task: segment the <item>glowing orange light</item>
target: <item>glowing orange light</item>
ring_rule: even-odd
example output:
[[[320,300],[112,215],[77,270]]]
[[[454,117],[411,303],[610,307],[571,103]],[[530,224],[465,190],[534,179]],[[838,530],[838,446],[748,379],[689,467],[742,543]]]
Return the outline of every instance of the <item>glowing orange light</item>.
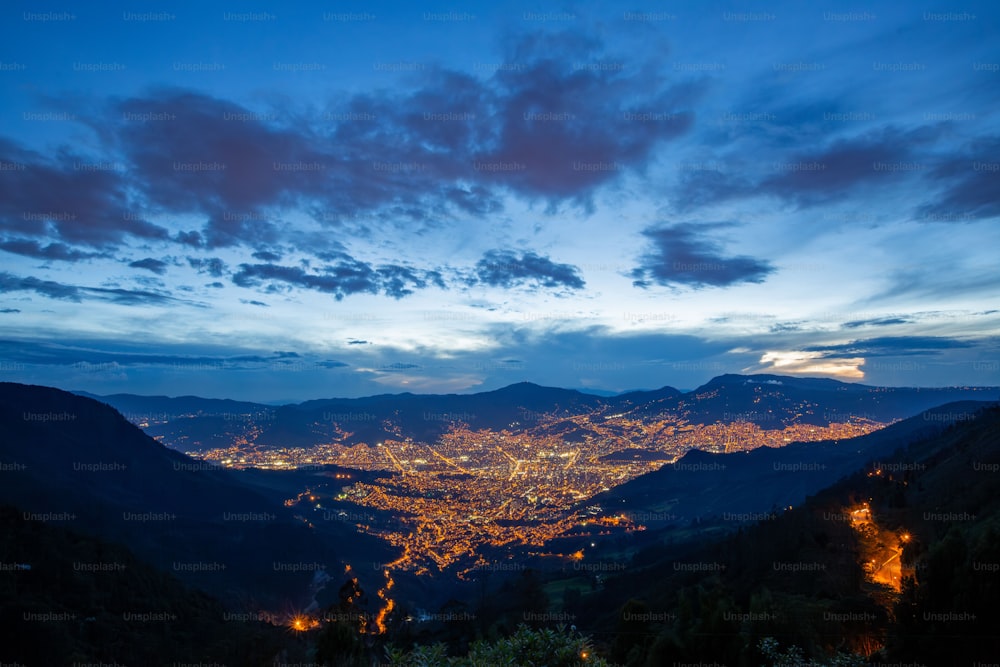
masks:
[[[309,617],[304,615],[295,615],[289,623],[289,627],[294,631],[299,632],[304,632],[310,629],[318,626],[318,620]]]

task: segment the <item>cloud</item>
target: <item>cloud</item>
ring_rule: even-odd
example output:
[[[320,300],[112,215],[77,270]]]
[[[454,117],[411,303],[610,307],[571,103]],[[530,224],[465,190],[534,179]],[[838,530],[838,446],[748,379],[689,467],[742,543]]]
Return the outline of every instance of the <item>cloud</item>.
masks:
[[[822,353],[827,357],[863,356],[867,357],[925,355],[938,355],[944,350],[970,348],[976,346],[972,342],[954,338],[927,336],[898,336],[862,339],[840,344],[820,345],[805,347],[805,351]]]
[[[930,179],[943,185],[943,191],[935,200],[918,207],[916,212],[918,220],[933,222],[963,222],[1000,216],[1000,163],[996,160],[1000,152],[1000,137],[986,136],[977,139],[962,152],[943,161],[930,172]]]
[[[493,287],[510,288],[521,286],[536,286],[552,288],[561,287],[572,289],[582,289],[585,285],[584,280],[580,277],[578,268],[568,264],[555,263],[547,257],[538,255],[533,252],[522,252],[519,257],[515,252],[504,250],[492,250],[486,252],[475,266],[473,280]]]
[[[325,360],[321,361],[317,361],[316,364],[317,365],[324,368],[330,369],[347,367],[350,365],[343,362],[332,360]]]
[[[517,71],[500,71],[489,81],[496,89],[491,120],[494,127],[489,150],[478,150],[474,158],[490,181],[500,182],[526,196],[539,196],[553,201],[572,200],[585,203],[596,186],[615,180],[626,170],[643,171],[660,143],[683,135],[693,127],[693,106],[705,90],[703,83],[671,80],[658,68],[632,57],[624,60],[606,52],[599,40],[572,32],[521,35],[507,46],[507,60],[521,64]]]
[[[652,251],[642,256],[640,263],[630,274],[636,287],[646,288],[654,284],[666,286],[682,285],[697,288],[712,286],[727,286],[745,282],[761,283],[774,269],[768,262],[744,256],[724,256],[719,245],[703,236],[705,231],[730,226],[730,223],[680,223],[672,226],[647,228],[642,232],[652,243]]]
[[[293,363],[299,355],[293,352],[250,353],[233,355],[218,348],[208,348],[187,344],[156,344],[157,349],[175,349],[179,353],[173,354],[149,351],[133,351],[151,349],[155,346],[137,346],[131,350],[122,348],[120,341],[93,341],[59,342],[8,340],[0,340],[0,358],[15,360],[27,364],[62,366],[89,364],[105,367],[111,363],[124,367],[163,367],[167,369],[238,369],[267,367],[276,363],[287,362]],[[117,349],[111,353],[101,348]]]
[[[81,251],[73,248],[63,243],[56,242],[43,246],[38,242],[25,239],[10,239],[0,243],[0,249],[10,253],[49,260],[73,261],[106,256],[102,253]]]
[[[0,293],[22,291],[31,291],[49,298],[77,302],[81,302],[84,298],[89,297],[124,305],[164,305],[172,303],[185,303],[198,306],[203,304],[177,299],[166,294],[144,290],[132,290],[121,288],[95,287],[76,286],[32,277],[19,277],[7,272],[0,272]]]
[[[754,372],[771,372],[794,375],[822,375],[844,380],[859,380],[864,378],[864,373],[860,368],[865,362],[864,357],[827,358],[822,353],[796,350],[788,351],[768,351],[761,355],[758,368]]]
[[[671,202],[681,212],[726,201],[769,195],[805,208],[838,200],[848,193],[872,192],[920,179],[928,173],[932,163],[921,151],[934,144],[942,135],[942,127],[927,125],[905,130],[888,125],[853,137],[838,137],[815,149],[787,151],[784,145],[776,150],[768,146],[757,146],[760,156],[768,161],[752,163],[726,158],[719,161],[720,168],[686,169],[673,188]]]
[[[191,257],[188,257],[187,260],[190,266],[195,269],[200,273],[206,273],[213,277],[220,277],[225,274],[227,267],[225,262],[221,259],[216,257],[204,259]]]
[[[401,362],[395,362],[381,365],[377,370],[382,372],[399,373],[420,368],[420,366],[416,364]]]
[[[339,301],[348,295],[360,293],[383,294],[399,299],[413,293],[415,289],[424,289],[431,285],[444,286],[441,275],[433,271],[423,271],[397,265],[374,266],[343,253],[328,253],[323,256],[333,261],[310,271],[298,266],[288,266],[272,264],[241,264],[238,271],[232,275],[232,282],[241,287],[263,287],[266,292],[282,292],[292,288],[303,288],[331,294]]]
[[[0,217],[6,230],[25,236],[40,238],[57,237],[63,242],[101,247],[117,244],[129,236],[149,240],[168,239],[168,230],[141,219],[134,219],[124,214],[129,210],[128,175],[117,163],[96,162],[64,148],[56,150],[52,159],[20,147],[6,139],[0,138],[0,161],[19,166],[5,172],[0,182]]]
[[[54,299],[60,299],[78,302],[81,301],[81,292],[79,288],[52,281],[44,280],[33,277],[19,277],[7,272],[0,272],[0,292],[32,291],[38,294]]]
[[[909,130],[887,127],[853,138],[836,140],[824,149],[814,152],[802,152],[775,161],[771,168],[776,173],[758,184],[759,190],[805,205],[811,205],[836,199],[844,193],[858,188],[879,189],[909,176],[921,174],[926,167],[917,150],[934,142],[941,134],[940,127],[922,126]]]
[[[884,317],[882,318],[874,318],[870,319],[856,320],[845,322],[841,325],[844,328],[856,328],[868,326],[887,326],[911,323],[911,319],[896,317]]]
[[[614,57],[599,40],[572,34],[533,33],[510,40],[505,48],[518,64],[518,72],[499,71],[485,78],[436,66],[414,80],[416,88],[332,96],[322,115],[284,100],[261,112],[224,98],[182,88],[161,87],[110,101],[85,121],[95,132],[98,151],[115,159],[95,162],[63,148],[50,160],[5,140],[0,143],[0,159],[27,167],[7,174],[0,188],[0,215],[15,221],[23,211],[36,211],[36,220],[19,223],[17,230],[32,237],[49,230],[65,241],[99,245],[119,242],[127,236],[170,241],[193,247],[276,244],[282,237],[281,213],[290,210],[310,210],[321,224],[334,226],[366,219],[398,224],[414,221],[432,225],[440,217],[492,215],[502,210],[506,193],[555,201],[587,202],[596,187],[619,179],[625,171],[645,171],[660,143],[680,137],[693,127],[693,108],[705,89],[704,83],[671,79],[650,62]],[[155,214],[198,215],[206,221],[202,230],[169,231],[144,219]],[[279,259],[269,254],[256,258],[271,263]]]
[[[278,253],[265,250],[259,250],[252,253],[252,257],[259,260],[267,262],[274,262],[282,260],[282,255]]]
[[[162,275],[166,273],[167,264],[160,260],[153,258],[146,258],[134,261],[128,264],[131,268],[140,268],[148,270],[158,275]]]

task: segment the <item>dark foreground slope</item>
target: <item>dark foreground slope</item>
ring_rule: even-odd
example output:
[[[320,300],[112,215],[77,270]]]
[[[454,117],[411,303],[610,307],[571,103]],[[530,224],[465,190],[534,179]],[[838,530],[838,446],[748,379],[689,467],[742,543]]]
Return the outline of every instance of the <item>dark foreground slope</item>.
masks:
[[[327,571],[342,572],[342,560],[353,558],[372,560],[387,559],[384,547],[340,522],[330,522],[319,531],[312,529],[272,499],[241,483],[235,475],[198,462],[158,444],[108,406],[91,399],[44,387],[0,383],[0,459],[3,463],[0,501],[18,506],[31,517],[128,545],[143,559],[233,603],[240,601],[274,608],[283,604],[304,604],[312,586]]]
[[[0,644],[0,660],[5,664],[40,665],[101,664],[138,665],[206,664],[269,665],[289,639],[283,630],[252,618],[229,615],[221,602],[186,587],[174,577],[148,566],[125,548],[38,521],[25,520],[22,510],[6,506],[0,508],[0,622],[5,639]]]
[[[657,665],[696,661],[734,665],[768,665],[758,646],[763,638],[774,637],[783,648],[798,646],[817,658],[844,650],[897,664],[970,665],[1000,657],[1000,612],[996,605],[1000,580],[1000,408],[992,407],[883,458],[879,469],[865,468],[807,499],[804,503],[707,545],[652,546],[627,561],[588,564],[600,581],[593,592],[579,596],[564,609],[606,644],[612,660],[628,665]],[[872,521],[857,522],[855,510],[869,509]],[[901,580],[884,576],[899,559]]]

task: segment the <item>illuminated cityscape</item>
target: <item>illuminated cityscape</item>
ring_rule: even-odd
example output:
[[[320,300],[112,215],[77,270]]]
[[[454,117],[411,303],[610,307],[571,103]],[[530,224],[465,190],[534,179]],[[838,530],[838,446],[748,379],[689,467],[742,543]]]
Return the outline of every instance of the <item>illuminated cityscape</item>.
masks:
[[[391,473],[374,481],[352,481],[347,473],[335,473],[324,487],[307,489],[285,504],[300,509],[302,520],[310,523],[321,517],[350,521],[361,531],[381,538],[401,550],[401,557],[387,566],[426,575],[453,568],[460,579],[489,564],[506,549],[536,547],[535,555],[571,558],[551,545],[560,537],[597,537],[617,531],[629,532],[645,528],[624,515],[604,512],[603,508],[578,509],[586,499],[678,459],[691,448],[717,453],[747,451],[761,446],[778,447],[797,441],[841,440],[871,432],[886,425],[862,418],[820,426],[793,423],[778,429],[764,429],[748,421],[704,425],[690,423],[682,418],[644,420],[618,415],[580,415],[569,417],[540,416],[527,428],[516,422],[501,430],[475,430],[462,423],[453,424],[435,443],[388,439],[370,445],[329,442],[306,448],[277,447],[257,442],[253,437],[261,431],[250,422],[230,447],[204,451],[200,459],[227,467],[290,470],[325,466]],[[572,426],[585,428],[588,434],[573,440],[545,433],[565,431]],[[357,507],[356,511],[332,510],[330,501]],[[379,512],[365,510],[385,510],[393,519],[379,520]]]

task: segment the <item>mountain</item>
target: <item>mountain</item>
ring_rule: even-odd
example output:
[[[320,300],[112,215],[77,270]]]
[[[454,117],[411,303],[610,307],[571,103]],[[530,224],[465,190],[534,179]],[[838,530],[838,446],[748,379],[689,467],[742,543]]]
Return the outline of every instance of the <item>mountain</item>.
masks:
[[[168,397],[164,396],[142,396],[122,393],[105,396],[99,396],[83,391],[76,391],[75,394],[101,401],[113,406],[129,419],[150,416],[171,416],[175,418],[204,414],[249,414],[266,410],[271,406],[256,403],[226,399],[209,399],[193,396]]]
[[[693,449],[681,458],[587,500],[583,505],[598,504],[610,511],[631,515],[651,527],[670,524],[719,521],[728,526],[757,520],[800,503],[805,497],[870,463],[874,466],[890,457],[896,450],[920,439],[929,437],[993,404],[988,402],[965,401],[943,405],[869,434],[848,440],[793,443],[780,448],[762,447],[746,452],[716,454]]]
[[[1000,389],[993,387],[956,387],[934,388],[878,387],[826,379],[790,377],[764,374],[747,376],[730,374],[716,377],[704,385],[681,397],[675,409],[690,422],[704,424],[716,422],[744,421],[755,424],[762,429],[779,429],[791,423],[825,426],[832,422],[843,422],[853,417],[879,422],[887,422],[912,416],[920,412],[945,403],[964,400],[997,400],[1000,396]]]
[[[902,435],[910,442],[880,457],[880,467],[867,466],[804,499],[802,503],[727,533],[725,538],[684,544],[658,542],[626,559],[620,557],[580,564],[571,575],[578,579],[581,572],[600,573],[599,584],[585,587],[564,608],[585,632],[608,633],[610,659],[629,664],[675,664],[696,661],[719,664],[767,664],[761,642],[776,641],[784,652],[794,645],[821,664],[862,664],[855,661],[830,662],[831,653],[846,650],[867,656],[871,664],[984,664],[1000,655],[1000,615],[995,600],[1000,591],[1000,406],[961,407],[963,417],[931,433],[910,430]],[[549,589],[567,590],[571,581],[553,581]],[[928,415],[948,415],[945,408]],[[780,664],[808,664],[802,659]]]
[[[780,430],[792,425],[824,426],[861,419],[882,424],[904,418],[943,403],[964,400],[996,400],[1000,395],[999,388],[965,387],[925,389],[876,387],[833,380],[766,375],[723,375],[688,393],[670,387],[603,396],[521,382],[490,392],[439,395],[387,394],[353,399],[322,399],[276,407],[261,404],[220,401],[215,399],[140,397],[119,394],[99,398],[127,414],[148,433],[170,446],[189,453],[228,447],[235,441],[251,442],[260,447],[310,447],[321,443],[374,444],[387,439],[432,442],[458,425],[479,429],[522,431],[541,436],[563,435],[570,440],[605,437],[602,428],[615,418],[640,423],[671,422],[679,426],[742,423],[766,430]]]
[[[112,408],[95,400],[46,387],[0,382],[0,460],[4,465],[0,501],[23,508],[27,517],[69,526],[74,529],[128,545],[142,558],[192,584],[224,597],[229,602],[250,596],[274,603],[301,602],[317,578],[342,569],[344,560],[386,560],[392,552],[373,538],[362,536],[342,521],[324,521],[311,528],[265,491],[262,484],[244,484],[236,474],[196,461],[153,440]]]

